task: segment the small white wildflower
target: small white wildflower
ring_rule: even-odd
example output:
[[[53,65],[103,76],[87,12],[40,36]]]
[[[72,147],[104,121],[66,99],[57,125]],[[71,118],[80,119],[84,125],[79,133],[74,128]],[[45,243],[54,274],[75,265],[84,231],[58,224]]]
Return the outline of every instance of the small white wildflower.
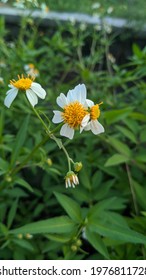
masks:
[[[30,63],[29,64],[25,64],[24,67],[24,69],[28,76],[29,75],[33,77],[35,77],[39,76],[39,72],[38,69],[35,68],[34,64]]]
[[[113,7],[109,7],[107,10],[107,13],[110,14],[113,12],[114,8]]]
[[[13,79],[12,81],[11,79],[9,86],[11,89],[7,91],[6,96],[4,101],[4,105],[9,108],[16,97],[18,93],[19,89],[21,91],[25,91],[26,93],[26,95],[29,101],[33,107],[38,103],[38,97],[42,99],[44,99],[46,95],[46,91],[41,87],[41,85],[35,82],[32,81],[34,81],[34,77],[24,77],[22,74],[21,78],[18,74],[18,79],[17,81]]]
[[[89,131],[87,130],[91,130],[93,134],[97,135],[104,132],[104,127],[99,123],[98,119],[100,115],[100,111],[99,106],[100,104],[101,106],[102,102],[98,104],[94,104],[94,102],[90,100],[87,99],[86,101],[89,108],[90,109],[89,114],[86,115],[83,119],[81,125],[80,132],[82,132],[84,130]]]
[[[65,179],[65,184],[66,188],[71,187],[75,188],[75,186],[79,184],[78,176],[72,171],[70,171],[66,174]]]
[[[75,129],[79,128],[84,117],[87,113],[87,104],[85,108],[86,100],[86,88],[84,84],[79,85],[77,86],[73,89],[68,91],[67,96],[65,96],[62,92],[58,98],[57,96],[57,103],[63,110],[63,112],[57,110],[53,111],[54,115],[53,120],[52,118],[53,123],[59,123],[63,122],[64,123],[60,131],[60,135],[64,136],[70,139],[73,139]]]
[[[99,2],[95,2],[97,3],[92,4],[91,8],[94,9],[98,9],[102,6],[101,5]]]

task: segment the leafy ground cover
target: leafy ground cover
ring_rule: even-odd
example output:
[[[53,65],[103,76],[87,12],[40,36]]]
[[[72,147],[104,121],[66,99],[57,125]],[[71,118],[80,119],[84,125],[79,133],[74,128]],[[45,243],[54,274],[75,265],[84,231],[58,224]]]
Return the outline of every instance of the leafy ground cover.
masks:
[[[133,54],[123,65],[119,65],[111,51],[113,40],[113,34],[109,32],[106,26],[100,30],[98,26],[75,25],[73,22],[44,29],[30,17],[22,18],[14,37],[11,27],[6,27],[4,18],[0,19],[0,92],[0,221],[0,259],[115,259],[146,259],[146,238],[145,234],[146,222],[146,206],[145,202],[146,188],[145,182],[146,162],[145,148],[146,144],[146,98],[145,72],[146,48],[142,49],[134,43],[132,50]],[[99,121],[105,127],[105,133],[95,135],[90,131],[84,131],[81,135],[77,129],[73,140],[60,136],[60,128],[56,129],[56,125],[52,123],[53,110],[58,110],[56,99],[62,91],[65,94],[79,84],[86,84],[89,99],[93,100],[96,104],[102,102]],[[10,80],[17,79],[17,75],[25,74],[25,78],[28,72],[36,76],[35,81],[41,84],[47,93],[45,100],[40,100],[33,111],[25,95],[21,90],[9,109],[4,106],[4,101]],[[68,161],[71,157],[77,163],[82,162],[83,168],[78,172],[79,184],[74,188],[65,188],[65,177],[68,170]],[[54,133],[58,140],[56,141],[45,132],[49,129]],[[45,130],[42,121],[46,124]],[[39,113],[40,119],[35,113]],[[69,153],[67,157],[65,151]]]

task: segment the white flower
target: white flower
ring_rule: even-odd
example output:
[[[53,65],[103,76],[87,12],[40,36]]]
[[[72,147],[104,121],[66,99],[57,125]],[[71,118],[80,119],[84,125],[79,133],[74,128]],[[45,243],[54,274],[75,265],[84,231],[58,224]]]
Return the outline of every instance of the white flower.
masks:
[[[78,176],[72,171],[70,171],[66,174],[65,178],[65,182],[66,188],[71,187],[75,188],[75,186],[79,184]]]
[[[93,3],[91,7],[93,8],[91,9],[97,9],[101,7],[101,4],[97,2],[95,3]]]
[[[31,77],[35,77],[39,76],[39,72],[38,69],[36,69],[34,64],[30,63],[29,64],[25,64],[24,67],[24,69],[28,76],[29,74]]]
[[[109,7],[107,10],[107,13],[110,14],[113,12],[114,8],[113,7]]]
[[[90,111],[89,112],[83,119],[81,124],[80,131],[81,133],[84,130],[91,130],[93,134],[97,135],[104,132],[104,128],[99,122],[97,119],[98,119],[100,115],[100,111],[99,106],[100,104],[101,106],[102,102],[98,104],[95,105],[93,101],[87,99],[86,101],[87,105],[88,106]]]
[[[84,84],[80,84],[73,89],[74,90],[69,90],[66,97],[62,92],[60,95],[57,99],[57,103],[63,110],[63,112],[55,110],[54,112],[54,116],[52,120],[55,123],[59,123],[63,122],[64,123],[60,131],[60,135],[64,136],[70,139],[72,139],[74,135],[74,130],[80,127],[83,119],[87,113],[86,95],[86,88]]]
[[[33,107],[38,103],[38,97],[42,99],[44,99],[46,95],[46,91],[42,88],[40,84],[33,82],[34,80],[34,78],[27,76],[29,77],[24,77],[22,74],[21,77],[19,75],[17,81],[15,80],[11,80],[9,86],[11,89],[7,91],[5,100],[4,101],[4,105],[9,108],[16,97],[18,93],[19,89],[21,91],[25,91],[26,93],[26,95],[29,101]]]

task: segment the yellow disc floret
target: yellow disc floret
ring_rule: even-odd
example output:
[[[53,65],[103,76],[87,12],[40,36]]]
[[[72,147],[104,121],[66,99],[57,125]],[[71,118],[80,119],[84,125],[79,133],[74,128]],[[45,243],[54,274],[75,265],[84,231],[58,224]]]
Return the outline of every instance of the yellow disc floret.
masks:
[[[100,114],[99,104],[100,106],[103,102],[100,103],[95,105],[90,108],[90,116],[91,120],[95,120],[99,118]]]
[[[34,79],[34,78],[27,76],[29,77],[24,77],[22,74],[21,77],[18,75],[18,79],[17,81],[15,80],[11,80],[10,83],[12,85],[20,90],[26,90],[30,88],[32,83]]]
[[[81,123],[83,119],[87,113],[86,109],[84,108],[82,104],[77,101],[71,103],[70,104],[65,106],[64,111],[62,114],[65,124],[66,123],[72,128],[77,128]]]

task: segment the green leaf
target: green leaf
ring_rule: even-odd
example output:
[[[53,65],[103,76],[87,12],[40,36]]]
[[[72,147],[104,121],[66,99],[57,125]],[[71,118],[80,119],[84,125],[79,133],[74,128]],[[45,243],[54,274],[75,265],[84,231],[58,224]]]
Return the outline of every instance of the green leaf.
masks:
[[[11,157],[11,161],[10,163],[12,167],[13,165],[17,159],[18,156],[20,152],[20,150],[22,147],[25,141],[26,136],[27,132],[28,125],[29,121],[29,116],[27,116],[23,122],[21,126],[20,124],[20,129],[17,134],[15,143],[13,149],[13,151]]]
[[[52,234],[49,234],[45,235],[47,238],[53,241],[55,241],[61,243],[66,243],[70,241],[71,237],[68,235],[62,235]]]
[[[105,165],[106,167],[110,166],[119,165],[119,164],[128,162],[130,160],[124,155],[119,154],[115,154],[109,158],[106,162]]]
[[[81,211],[79,204],[78,204],[72,199],[63,194],[59,193],[55,193],[57,192],[54,193],[58,201],[70,217],[74,222],[80,223],[82,222],[82,218]]]
[[[19,246],[30,251],[34,251],[34,249],[30,242],[26,241],[28,240],[20,239],[17,239],[13,240],[13,242],[14,243]]]
[[[144,121],[145,123],[146,119],[146,115],[141,113],[135,112],[134,112],[130,114],[130,117],[134,119]]]
[[[140,133],[140,141],[145,143],[146,141],[146,126],[143,126],[142,129],[143,129]]]
[[[88,213],[88,218],[91,218],[96,217],[100,215],[101,217],[101,213],[103,216],[103,211],[110,210],[119,209],[123,209],[125,207],[124,204],[125,200],[121,198],[114,197],[110,197],[112,198],[105,199],[97,203],[93,206],[90,209]]]
[[[108,137],[108,143],[116,149],[114,150],[116,150],[120,153],[130,158],[131,156],[131,151],[128,146],[129,145],[127,145],[119,140],[113,137]]]
[[[134,43],[132,47],[133,52],[139,59],[142,58],[143,54],[143,53],[138,45]]]
[[[75,228],[75,223],[70,219],[66,216],[60,216],[62,217],[57,217],[31,223],[23,226],[17,229],[16,229],[9,231],[13,234],[18,234],[20,233],[25,234],[27,233],[31,234],[35,234],[54,233],[63,233],[72,232]]]
[[[104,113],[105,119],[106,117],[107,124],[110,124],[118,121],[125,118],[133,111],[133,107],[130,107],[122,109],[108,111]]]
[[[1,158],[0,159],[0,170],[4,171],[4,172],[8,170],[8,166],[9,166],[8,162]]]
[[[116,127],[120,132],[134,143],[137,143],[137,140],[133,132],[132,132],[128,129],[124,127],[120,126],[117,125]]]
[[[28,190],[32,192],[34,192],[33,188],[29,185],[31,184],[28,184],[25,180],[21,178],[17,178],[16,180],[15,178],[15,184],[21,185],[22,186]]]
[[[145,151],[143,148],[138,155],[136,155],[135,159],[138,161],[146,163],[146,156]],[[143,150],[143,151],[142,152],[142,150]]]
[[[2,235],[6,236],[8,233],[8,229],[4,224],[0,223],[0,235]]]
[[[7,224],[8,228],[10,228],[12,224],[15,217],[16,212],[18,204],[18,199],[16,199],[13,203],[8,214],[8,219]]]
[[[146,210],[146,198],[145,200],[146,196],[146,189],[139,184],[139,183],[134,180],[132,180],[132,184],[134,189],[134,191],[136,195],[136,197],[140,206],[141,206],[143,210]]]
[[[91,230],[86,229],[85,234],[87,238],[87,239],[92,246],[102,255],[107,259],[110,259],[107,249],[102,239],[99,234],[98,234],[94,232],[89,231]]]
[[[119,240],[127,242],[134,243],[146,244],[146,238],[145,236],[130,229],[125,228],[118,226],[107,224],[107,223],[105,224],[96,220],[97,221],[92,221],[92,222],[89,226],[90,230],[99,234],[103,236],[109,237],[110,238],[114,240]]]

